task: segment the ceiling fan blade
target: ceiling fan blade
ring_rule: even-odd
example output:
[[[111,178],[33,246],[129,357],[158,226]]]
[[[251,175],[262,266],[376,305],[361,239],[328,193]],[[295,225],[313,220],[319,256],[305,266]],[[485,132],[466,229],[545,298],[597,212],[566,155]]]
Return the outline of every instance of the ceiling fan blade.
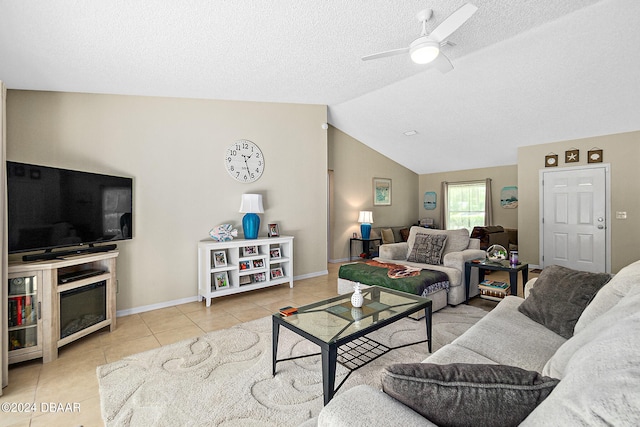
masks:
[[[442,42],[447,38],[468,20],[478,9],[474,4],[467,3],[455,11],[429,34],[430,38],[438,42]]]
[[[440,52],[436,59],[431,63],[433,68],[437,69],[439,71],[444,74],[454,69],[449,59],[441,52]]]
[[[409,48],[407,47],[405,48],[395,49],[378,53],[365,56],[361,58],[364,61],[376,59],[386,57],[393,56],[409,52]]]

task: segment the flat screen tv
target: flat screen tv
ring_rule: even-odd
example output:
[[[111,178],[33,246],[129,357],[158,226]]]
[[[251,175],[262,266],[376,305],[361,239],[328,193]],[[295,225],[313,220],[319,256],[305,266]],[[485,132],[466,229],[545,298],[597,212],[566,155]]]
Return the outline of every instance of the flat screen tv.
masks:
[[[131,239],[133,235],[132,206],[132,195],[133,179],[125,177],[114,176],[8,161],[7,167],[8,243],[9,253],[44,251],[52,258],[61,253],[52,249],[75,247],[78,249],[62,251],[68,253],[104,250],[115,247],[112,242]],[[99,243],[110,243],[110,245],[95,245]]]

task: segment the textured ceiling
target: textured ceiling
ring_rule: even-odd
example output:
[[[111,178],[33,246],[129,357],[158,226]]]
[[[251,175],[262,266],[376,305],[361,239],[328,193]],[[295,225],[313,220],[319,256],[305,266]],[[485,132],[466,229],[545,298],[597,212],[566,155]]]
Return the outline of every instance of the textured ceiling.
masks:
[[[320,104],[328,104],[330,123],[418,174],[516,163],[518,146],[640,129],[640,33],[636,29],[640,8],[638,0],[473,0],[479,11],[449,38],[457,45],[443,48],[456,69],[445,74],[413,64],[406,55],[363,62],[360,56],[408,45],[421,31],[414,14],[426,7],[434,9],[429,31],[465,2],[448,0],[315,0],[195,0],[140,2],[121,0],[0,0],[0,77],[10,89],[18,89]],[[419,134],[407,138],[402,132],[415,129]]]

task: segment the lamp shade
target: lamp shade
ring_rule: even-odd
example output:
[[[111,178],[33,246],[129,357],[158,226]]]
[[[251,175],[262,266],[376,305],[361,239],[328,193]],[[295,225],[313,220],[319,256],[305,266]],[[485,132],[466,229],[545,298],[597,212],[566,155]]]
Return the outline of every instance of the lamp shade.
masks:
[[[360,211],[358,221],[360,223],[373,223],[373,216],[371,211]]]
[[[262,198],[262,194],[243,194],[242,197],[241,204],[239,212],[242,213],[264,213]]]

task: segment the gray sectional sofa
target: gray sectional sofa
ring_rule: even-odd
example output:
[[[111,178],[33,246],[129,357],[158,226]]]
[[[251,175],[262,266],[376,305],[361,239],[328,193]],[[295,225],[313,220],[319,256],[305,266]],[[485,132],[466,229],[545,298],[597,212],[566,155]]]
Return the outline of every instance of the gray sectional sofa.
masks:
[[[508,425],[519,424],[525,426],[640,426],[640,260],[622,269],[610,281],[608,277],[591,290],[582,290],[593,276],[580,272],[568,274],[558,267],[554,276],[546,268],[538,279],[529,280],[524,297],[508,296],[468,331],[415,366],[398,365],[404,377],[397,375],[398,368],[388,367],[382,373],[384,392],[365,385],[357,386],[340,393],[322,410],[317,420],[317,426],[414,426],[437,425],[429,421],[441,415],[453,419],[452,425]],[[475,398],[457,398],[456,403],[443,406],[445,391],[458,393],[460,387],[476,385],[458,383],[434,382],[423,376],[411,377],[405,373],[424,371],[433,375],[434,368],[444,370],[454,381],[460,370],[472,373],[477,366],[480,377],[491,366],[505,369],[524,382],[515,386],[518,402],[509,403],[509,395],[497,402],[492,402],[486,391],[501,392],[501,385],[483,384],[473,390]],[[512,414],[521,411],[519,422],[490,418],[478,421],[476,415],[498,417]],[[528,395],[534,389],[547,391],[534,397]],[[431,418],[426,418],[430,410],[437,413]],[[528,374],[527,380],[523,380],[522,371]],[[591,291],[596,295],[589,301]],[[458,370],[452,373],[451,366]]]

